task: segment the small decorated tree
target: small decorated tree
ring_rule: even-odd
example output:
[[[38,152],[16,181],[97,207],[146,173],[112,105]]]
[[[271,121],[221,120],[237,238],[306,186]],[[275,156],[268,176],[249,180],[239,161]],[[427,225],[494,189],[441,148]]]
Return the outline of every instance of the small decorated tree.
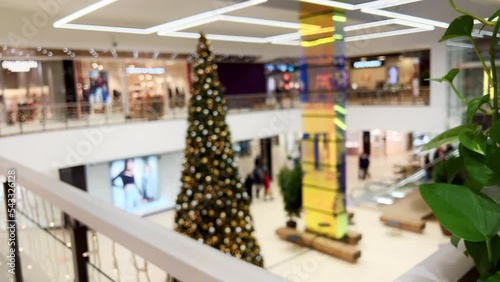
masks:
[[[218,78],[217,69],[211,47],[205,36],[201,34],[197,50],[197,56],[194,62],[194,78],[192,94],[189,107],[188,127],[185,154],[182,177],[182,186],[176,202],[175,230],[179,232],[233,256],[262,267],[263,259],[260,253],[260,248],[254,236],[254,228],[249,206],[249,197],[238,177],[238,169],[234,157],[229,129],[225,119],[227,110],[226,101],[223,95],[223,88]]]

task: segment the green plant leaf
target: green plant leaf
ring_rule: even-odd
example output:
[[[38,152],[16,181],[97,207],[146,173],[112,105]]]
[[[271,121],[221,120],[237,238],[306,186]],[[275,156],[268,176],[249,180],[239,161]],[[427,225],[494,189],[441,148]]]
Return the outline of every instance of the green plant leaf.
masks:
[[[458,140],[458,137],[461,133],[469,131],[472,132],[478,129],[478,126],[474,124],[465,124],[467,125],[462,125],[448,130],[437,136],[428,143],[422,147],[423,152],[424,151],[432,149],[442,145],[450,143],[455,141]]]
[[[492,262],[489,261],[486,242],[473,242],[465,241],[465,245],[467,250],[469,254],[473,259],[477,269],[480,274],[481,278],[488,278],[496,272],[496,264],[498,263],[500,256],[500,238],[497,234],[490,240],[492,256]]]
[[[447,29],[445,33],[439,42],[442,42],[454,38],[469,37],[471,36],[474,24],[474,20],[471,16],[465,15],[459,17],[452,21],[452,22]]]
[[[476,133],[477,132],[467,131],[466,132],[462,132],[459,136],[460,144],[465,147],[474,152],[484,155],[486,154],[486,147],[487,137],[480,132]]]
[[[492,170],[498,174],[500,174],[500,148],[495,144],[487,144],[486,147],[485,162],[488,167]]]
[[[453,246],[458,247],[458,245],[462,239],[459,237],[453,234],[452,233],[450,240],[450,241]]]
[[[489,137],[494,141],[498,143],[500,143],[500,120],[499,120],[495,122],[489,130],[488,133]]]
[[[429,205],[436,216],[445,229],[449,230],[451,233],[468,241],[475,242],[481,242],[488,238],[495,236],[500,229],[500,206],[486,196],[476,192],[464,186],[440,183],[424,184],[420,186],[420,192],[424,200]]]
[[[498,272],[494,274],[485,279],[480,278],[478,281],[479,282],[500,282],[500,272]]]
[[[467,112],[467,121],[468,123],[472,123],[473,119],[474,116],[480,107],[485,104],[490,100],[490,96],[488,95],[484,95],[483,97],[479,98],[471,99],[473,100],[469,101]]]
[[[444,76],[440,78],[433,78],[428,80],[433,81],[441,82],[441,83],[446,81],[447,82],[452,83],[455,77],[459,74],[460,70],[457,68],[453,68]]]
[[[498,10],[489,18],[488,17],[488,21],[490,21],[490,22],[494,20],[496,17],[500,17],[500,9]],[[487,25],[483,24],[479,31],[482,31],[486,26]]]
[[[493,185],[500,183],[500,174],[498,174],[493,170],[488,165],[487,159],[482,155],[476,153],[461,145],[460,144],[459,149],[460,155],[463,157],[465,166],[469,177],[473,179],[477,182],[484,186],[488,186]]]

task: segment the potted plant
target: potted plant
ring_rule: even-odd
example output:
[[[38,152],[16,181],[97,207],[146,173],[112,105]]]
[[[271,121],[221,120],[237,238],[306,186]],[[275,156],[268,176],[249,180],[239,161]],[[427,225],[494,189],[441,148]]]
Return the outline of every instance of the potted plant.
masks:
[[[453,82],[461,70],[452,68],[444,77],[432,80],[449,84],[455,93],[467,106],[467,116],[465,124],[451,129],[443,133],[424,146],[424,151],[450,142],[459,141],[459,150],[460,156],[452,165],[448,165],[444,177],[432,184],[424,184],[420,186],[420,191],[423,198],[430,207],[441,224],[452,233],[451,242],[456,246],[463,240],[466,250],[465,254],[473,259],[481,281],[500,281],[500,208],[500,204],[491,197],[500,193],[500,127],[499,112],[498,77],[495,60],[495,56],[500,26],[500,10],[496,11],[490,18],[486,19],[463,10],[457,7],[453,0],[450,0],[452,7],[462,15],[453,21],[447,29],[441,41],[457,38],[466,38],[470,40],[475,50],[485,72],[489,77],[489,92],[482,97],[468,100],[458,91]],[[489,43],[489,52],[487,56],[482,55],[477,42],[473,36],[474,21],[479,21],[485,27],[492,28],[493,33]],[[492,125],[485,129],[473,122],[473,118],[479,111],[491,116]],[[456,181],[456,178],[465,175],[461,181]]]
[[[283,167],[280,171],[278,177],[278,183],[283,197],[285,209],[289,218],[286,225],[291,228],[296,228],[297,224],[294,219],[295,217],[300,218],[300,214],[302,207],[302,178],[303,174],[302,169],[300,162],[296,162],[293,168]]]

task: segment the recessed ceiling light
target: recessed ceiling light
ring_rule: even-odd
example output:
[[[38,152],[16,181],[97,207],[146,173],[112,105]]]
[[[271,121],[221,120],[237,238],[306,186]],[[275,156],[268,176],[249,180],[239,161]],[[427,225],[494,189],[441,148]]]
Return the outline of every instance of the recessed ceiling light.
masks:
[[[173,30],[179,30],[179,28],[186,25],[190,25],[197,22],[197,21],[211,19],[216,16],[263,3],[269,0],[247,0],[236,4],[230,5],[224,7],[174,21],[144,29],[120,27],[77,24],[70,24],[70,22],[119,0],[101,0],[101,1],[86,7],[55,22],[54,22],[53,26],[57,28],[61,28],[81,30],[112,32],[138,34],[149,34],[160,31],[164,29]]]
[[[114,2],[119,1],[117,0],[102,0],[98,2],[84,8],[57,21],[53,23],[53,26],[57,28],[57,27],[61,27],[66,24],[72,21],[90,13],[108,5]]]
[[[269,41],[265,38],[254,37],[240,36],[227,35],[211,34],[206,34],[206,38],[210,40],[223,41],[243,42],[250,43],[266,43]],[[158,35],[163,36],[174,37],[187,38],[198,39],[201,35],[197,33],[187,32],[172,32],[170,33],[164,34],[158,33]]]
[[[5,44],[2,48],[5,52],[8,48]]]
[[[394,36],[400,35],[409,34],[427,31],[427,30],[419,28],[413,28],[409,29],[400,30],[384,32],[363,35],[351,36],[345,37],[344,40],[346,42],[350,42],[364,40],[379,38]]]
[[[449,25],[448,23],[437,21],[427,19],[419,17],[411,16],[403,14],[388,11],[372,9],[362,9],[360,10],[364,13],[371,14],[381,16],[398,19],[429,25],[430,25],[443,28],[447,28]]]
[[[447,46],[459,47],[464,48],[472,49],[474,48],[473,44],[458,42],[448,41],[447,44]]]
[[[349,10],[356,10],[355,5],[345,3],[337,1],[321,0],[298,0],[300,1],[308,3],[320,5],[327,6],[344,9]]]
[[[336,22],[345,22],[347,21],[347,17],[344,15],[339,15],[335,14],[337,15],[332,16],[332,20]]]
[[[394,24],[407,26],[429,30],[433,30],[436,28],[432,25],[422,24],[415,22],[405,20],[397,19],[388,19],[390,20],[385,20],[381,21],[366,23],[354,25],[344,27],[344,31],[348,32],[358,30],[376,27],[389,25]]]
[[[368,8],[379,9],[387,8],[397,6],[423,1],[421,0],[379,0],[377,1],[373,1],[365,3],[355,5],[355,8],[358,9]]]

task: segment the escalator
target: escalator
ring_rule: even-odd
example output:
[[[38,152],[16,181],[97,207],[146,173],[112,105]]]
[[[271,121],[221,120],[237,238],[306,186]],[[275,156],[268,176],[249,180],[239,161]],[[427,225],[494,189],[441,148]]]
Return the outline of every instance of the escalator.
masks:
[[[432,216],[432,211],[422,198],[419,191],[419,185],[426,181],[426,169],[433,168],[443,160],[441,159],[434,161],[403,179],[399,180],[394,183],[374,182],[370,183],[357,195],[352,196],[349,203],[352,206],[365,206],[376,207],[381,211],[381,215],[380,219],[382,223],[388,226],[415,232],[422,233],[425,227],[426,219]],[[459,155],[458,150],[455,150],[444,156],[445,160]]]
[[[403,179],[394,182],[386,181],[370,182],[360,191],[351,195],[349,205],[354,206],[381,207],[391,205],[417,191],[420,184],[424,183],[426,176],[426,171],[428,168],[432,168],[438,164],[442,160],[434,160],[433,162],[411,174]],[[443,157],[448,159],[459,155],[457,148]]]

